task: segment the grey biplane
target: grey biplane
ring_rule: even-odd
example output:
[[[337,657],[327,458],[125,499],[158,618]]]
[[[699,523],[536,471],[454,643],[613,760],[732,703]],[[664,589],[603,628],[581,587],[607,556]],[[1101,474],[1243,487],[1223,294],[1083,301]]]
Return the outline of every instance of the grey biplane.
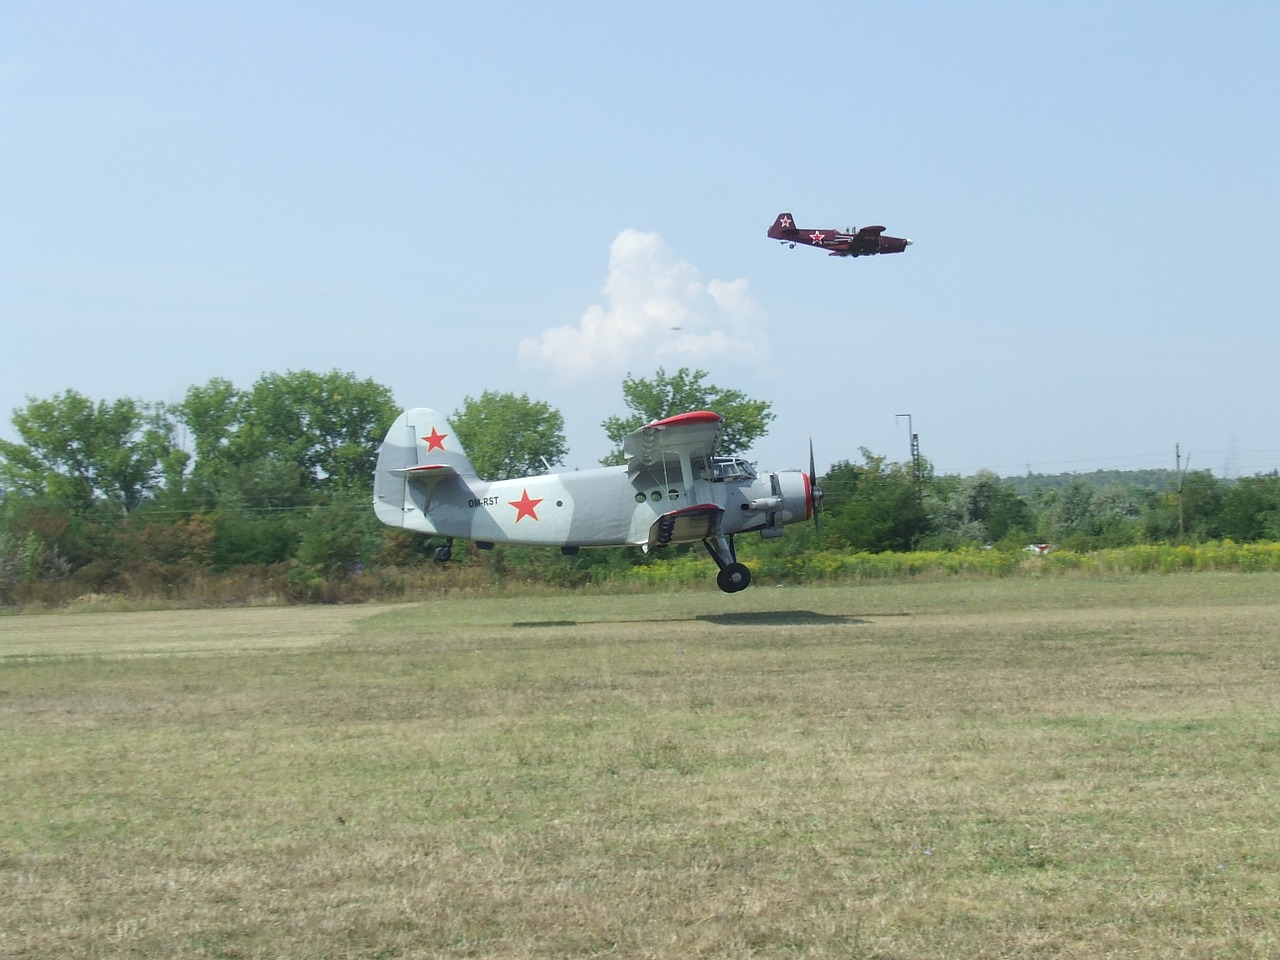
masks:
[[[648,551],[679,542],[701,541],[719,568],[717,584],[729,594],[747,588],[751,571],[737,559],[734,538],[739,533],[758,532],[765,538],[782,536],[784,525],[811,519],[823,493],[814,485],[812,443],[808,475],[799,469],[760,473],[740,457],[714,455],[723,417],[710,411],[689,412],[653,422],[631,433],[624,441],[625,465],[491,481],[480,480],[447,420],[434,410],[418,408],[405,411],[392,425],[379,451],[374,488],[374,509],[384,524],[446,539],[436,551],[436,560],[449,561],[454,539],[468,539],[485,549],[499,543],[558,547],[568,555],[584,547],[632,545]]]

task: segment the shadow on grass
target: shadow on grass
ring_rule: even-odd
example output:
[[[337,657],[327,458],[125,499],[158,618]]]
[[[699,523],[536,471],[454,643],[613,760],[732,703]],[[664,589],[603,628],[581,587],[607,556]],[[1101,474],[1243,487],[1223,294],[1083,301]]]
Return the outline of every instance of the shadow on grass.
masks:
[[[871,622],[855,616],[839,614],[826,614],[804,610],[787,610],[785,611],[761,611],[698,615],[697,620],[724,626],[747,626],[754,625],[777,626],[856,624],[863,624]]]
[[[608,621],[592,621],[592,623],[612,622],[643,623],[669,622],[673,620],[694,620],[724,626],[795,626],[810,625],[867,624],[869,620],[849,615],[827,614],[803,610],[787,610],[783,611],[763,611],[697,615],[693,617],[657,618],[650,620]],[[572,620],[515,621],[511,626],[519,628],[542,627],[573,627],[585,624]]]

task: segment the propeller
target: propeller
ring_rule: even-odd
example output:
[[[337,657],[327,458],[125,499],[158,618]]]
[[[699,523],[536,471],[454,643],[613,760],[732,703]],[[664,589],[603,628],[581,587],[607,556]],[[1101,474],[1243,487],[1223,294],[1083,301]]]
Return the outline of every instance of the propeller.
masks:
[[[810,494],[812,505],[815,533],[815,537],[819,547],[821,546],[820,513],[819,506],[824,496],[823,492],[817,485],[813,441],[810,436],[809,449],[809,466]]]

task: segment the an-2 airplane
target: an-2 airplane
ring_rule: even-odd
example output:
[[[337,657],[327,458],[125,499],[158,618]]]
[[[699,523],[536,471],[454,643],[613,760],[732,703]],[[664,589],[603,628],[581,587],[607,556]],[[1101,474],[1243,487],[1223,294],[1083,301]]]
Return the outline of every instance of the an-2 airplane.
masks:
[[[811,443],[809,473],[796,469],[758,474],[751,464],[738,457],[714,455],[723,417],[711,411],[690,412],[655,421],[631,433],[624,441],[625,465],[493,481],[480,480],[448,421],[434,410],[419,408],[405,411],[391,427],[378,453],[373,499],[376,515],[384,524],[446,539],[436,551],[436,560],[449,561],[454,539],[468,539],[487,549],[498,543],[557,546],[568,555],[590,546],[634,545],[647,551],[678,542],[701,540],[719,568],[717,583],[728,594],[745,589],[752,579],[748,568],[737,560],[734,536],[756,530],[765,538],[783,535],[783,525],[810,519],[822,495],[811,480],[814,470]]]
[[[884,236],[885,227],[877,225],[865,226],[855,231],[851,226],[845,230],[805,229],[797,228],[791,213],[780,213],[766,234],[770,237],[793,247],[798,243],[828,250],[830,256],[847,256],[852,257],[903,252],[913,241],[909,239]]]

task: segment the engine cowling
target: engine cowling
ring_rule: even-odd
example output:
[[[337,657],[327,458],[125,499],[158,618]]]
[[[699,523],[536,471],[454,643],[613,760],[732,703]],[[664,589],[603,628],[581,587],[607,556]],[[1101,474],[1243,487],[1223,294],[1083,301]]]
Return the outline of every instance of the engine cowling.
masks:
[[[813,485],[809,483],[809,476],[799,470],[782,470],[768,476],[772,497],[757,497],[745,506],[750,512],[768,514],[768,525],[764,531],[776,531],[771,535],[776,536],[782,532],[781,527],[787,524],[797,524],[813,516]]]
[[[773,524],[778,526],[809,520],[813,514],[813,489],[809,476],[800,470],[789,470],[776,473],[774,487],[781,502],[774,514]]]
[[[805,521],[813,518],[815,501],[821,497],[821,492],[814,487],[808,474],[798,469],[767,473],[760,478],[767,486],[768,493],[748,500],[741,505],[743,511],[765,515],[765,525],[760,527],[751,526],[766,538],[781,536],[785,525]]]

